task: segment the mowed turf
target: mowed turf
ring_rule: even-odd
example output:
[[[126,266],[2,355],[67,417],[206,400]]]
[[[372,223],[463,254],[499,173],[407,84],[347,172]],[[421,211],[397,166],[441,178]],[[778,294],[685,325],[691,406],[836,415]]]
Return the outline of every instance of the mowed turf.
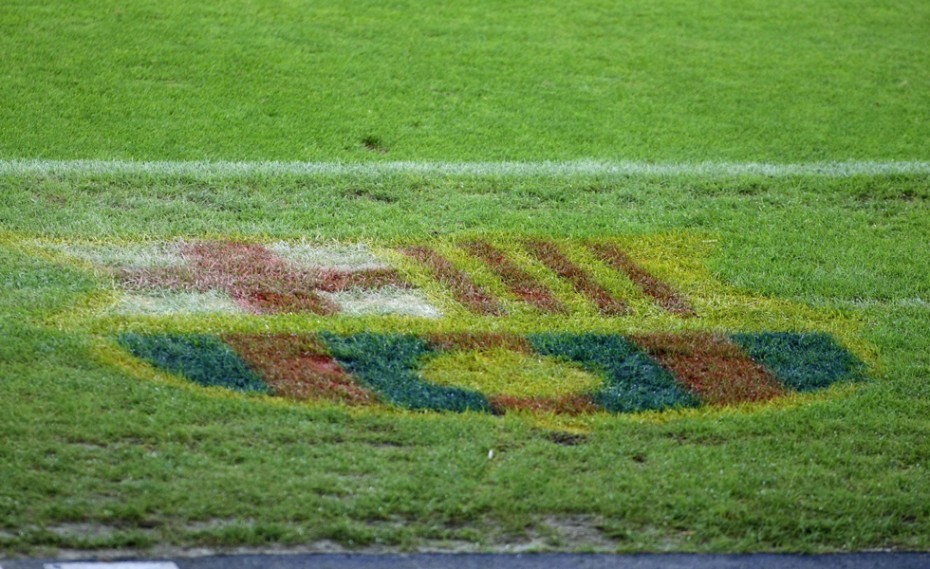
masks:
[[[566,5],[528,0],[433,3],[420,1],[273,2],[236,0],[220,3],[162,0],[83,2],[9,0],[0,5],[0,158],[40,158],[275,160],[551,160],[581,158],[663,161],[762,161],[793,162],[838,159],[926,159],[930,100],[930,5],[920,0],[884,2],[829,0],[806,2],[779,0],[698,3],[675,0],[618,2],[585,0]]]
[[[818,551],[930,548],[930,177],[924,174],[840,176],[701,176],[698,169],[669,177],[590,174],[451,176],[415,172],[301,175],[3,174],[0,187],[0,555],[79,549],[207,546],[538,549],[637,551]],[[927,161],[930,151],[930,31],[926,3],[572,3],[415,4],[409,3],[7,3],[0,10],[0,159],[463,161],[596,159],[677,162]],[[35,244],[126,247],[177,240],[242,240],[241,255],[275,270],[275,262],[255,254],[255,243],[396,244],[396,262],[420,263],[452,300],[461,278],[421,248],[435,242],[464,244],[450,264],[480,269],[497,296],[571,323],[573,295],[600,298],[604,279],[585,280],[571,260],[554,253],[544,244],[627,239],[657,244],[649,267],[695,263],[713,280],[765,306],[792,306],[717,327],[796,389],[819,388],[798,361],[782,357],[798,341],[764,325],[805,313],[842,326],[867,366],[865,381],[747,406],[686,408],[664,413],[601,415],[565,422],[517,414],[451,414],[362,409],[265,397],[256,370],[273,386],[317,353],[306,336],[290,338],[290,359],[266,360],[268,336],[225,335],[273,327],[326,331],[326,320],[231,316],[234,326],[205,319],[173,346],[171,368],[194,343],[213,370],[237,376],[243,395],[213,385],[214,373],[189,381],[145,366],[113,338],[142,351],[164,350],[137,333],[147,327],[182,328],[195,321],[161,315],[98,316],[99,300],[119,293],[111,274]],[[604,253],[648,302],[699,329],[715,297],[695,299],[629,268],[628,258]],[[319,364],[330,397],[369,402],[339,370]],[[450,353],[424,370],[436,384],[459,382],[463,356]],[[634,328],[639,308],[592,300],[587,312],[623,320]],[[196,291],[171,305],[235,310],[230,299]],[[231,296],[257,281],[228,277],[234,260],[208,250]],[[566,373],[509,351],[507,364],[536,375]],[[637,337],[656,359],[678,349],[671,339]],[[507,265],[492,244],[522,242],[526,255]],[[682,239],[694,245],[695,257],[666,257],[663,243]],[[316,396],[320,384],[289,386],[293,400]],[[542,272],[561,287],[537,288]],[[152,253],[170,267],[172,251]],[[576,366],[581,383],[598,379]],[[291,306],[324,309],[297,298]]]
[[[332,540],[349,547],[504,547],[509,544],[575,549],[742,551],[928,548],[930,367],[927,332],[930,261],[923,253],[930,238],[926,178],[858,179],[737,179],[712,182],[676,179],[519,180],[423,178],[327,180],[94,177],[4,178],[0,217],[8,231],[2,246],[3,367],[0,538],[7,552],[35,551],[34,547],[145,547],[160,543],[183,545],[293,545]],[[101,344],[100,332],[119,333],[119,317],[93,335],[74,322],[89,300],[113,290],[113,278],[60,255],[40,254],[33,238],[104,239],[102,245],[127,239],[230,235],[258,241],[339,237],[343,242],[451,238],[470,243],[479,227],[489,236],[514,230],[540,239],[624,236],[661,243],[681,230],[698,244],[714,277],[755,295],[781,299],[847,323],[853,336],[869,345],[869,380],[817,396],[740,410],[712,407],[649,418],[608,415],[578,425],[542,422],[519,415],[379,413],[227,395],[153,373]],[[758,344],[746,337],[746,348],[789,378],[792,362],[780,362],[777,342]]]

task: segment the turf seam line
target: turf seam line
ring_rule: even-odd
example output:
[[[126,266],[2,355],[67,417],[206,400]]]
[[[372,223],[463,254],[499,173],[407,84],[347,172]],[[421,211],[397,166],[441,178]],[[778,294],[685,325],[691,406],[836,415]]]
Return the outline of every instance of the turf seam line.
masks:
[[[138,174],[225,177],[264,175],[314,176],[323,175],[376,176],[396,174],[487,176],[521,177],[532,176],[566,178],[595,175],[634,176],[695,176],[712,177],[757,176],[784,178],[801,176],[840,178],[857,176],[930,175],[930,161],[881,161],[859,160],[789,163],[707,161],[687,163],[655,163],[632,161],[573,160],[569,161],[506,161],[498,162],[402,161],[349,163],[339,162],[259,161],[174,161],[62,160],[21,158],[0,160],[0,176],[77,174],[89,175]]]

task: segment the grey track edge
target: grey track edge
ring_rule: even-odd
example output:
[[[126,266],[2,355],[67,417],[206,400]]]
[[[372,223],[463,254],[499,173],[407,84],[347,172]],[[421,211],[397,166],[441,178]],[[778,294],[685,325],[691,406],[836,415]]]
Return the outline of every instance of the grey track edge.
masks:
[[[288,554],[266,555],[222,555],[194,558],[139,559],[139,561],[172,561],[181,569],[551,569],[800,569],[930,569],[930,552],[867,552],[857,553],[814,555],[782,554],[632,554],[628,555],[551,553],[529,554],[394,554],[384,555],[362,554]],[[48,563],[72,563],[78,560],[54,560],[13,559],[0,562],[1,569],[44,569]],[[90,556],[82,562],[97,561]],[[106,561],[101,561],[101,568],[106,568]],[[125,563],[131,559],[120,559]]]

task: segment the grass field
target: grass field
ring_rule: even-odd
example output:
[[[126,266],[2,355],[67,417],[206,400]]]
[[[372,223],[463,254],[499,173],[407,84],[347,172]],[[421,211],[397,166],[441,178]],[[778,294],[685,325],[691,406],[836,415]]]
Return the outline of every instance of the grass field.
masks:
[[[805,551],[930,548],[930,74],[930,7],[920,2],[576,3],[572,9],[545,3],[199,3],[8,2],[0,6],[0,487],[0,556],[77,549],[286,547],[418,550]],[[675,407],[629,407],[608,398],[605,369],[551,356],[569,353],[547,334],[597,334],[602,346],[634,351],[652,379],[679,389]],[[824,334],[864,366],[854,379],[807,391],[758,351],[763,333]],[[706,354],[682,345],[709,334],[742,345],[741,367],[766,374],[766,389],[735,400],[685,380]],[[384,379],[393,377],[472,405],[466,413],[439,412]],[[292,361],[314,364],[329,391],[281,390]],[[295,290],[316,263],[336,268],[312,291]],[[638,269],[610,264],[606,245],[624,247]],[[223,388],[212,371],[237,377],[246,393]]]

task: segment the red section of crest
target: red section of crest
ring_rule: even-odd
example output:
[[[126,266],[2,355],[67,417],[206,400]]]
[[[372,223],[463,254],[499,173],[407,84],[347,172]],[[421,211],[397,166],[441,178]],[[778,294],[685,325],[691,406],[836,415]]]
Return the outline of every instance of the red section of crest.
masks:
[[[472,255],[482,260],[504,283],[513,294],[525,302],[533,305],[543,312],[556,313],[566,313],[565,308],[546,287],[537,281],[532,275],[521,269],[503,253],[485,241],[473,241],[463,246]]]
[[[785,388],[761,366],[749,358],[740,347],[721,334],[703,333],[688,334],[661,334],[631,337],[632,341],[640,346],[707,404],[733,404],[743,402],[767,400],[785,394]]]
[[[319,399],[342,402],[353,405],[362,405],[374,403],[376,398],[371,392],[357,384],[327,352],[323,343],[313,336],[281,335],[230,335],[223,338],[250,367],[254,369],[270,387],[275,395],[301,400],[315,400]]]
[[[393,269],[372,269],[359,271],[322,271],[314,287],[325,292],[339,292],[349,289],[376,289],[391,286],[402,288],[409,288],[409,284]]]
[[[498,301],[476,284],[463,272],[455,268],[453,264],[431,248],[423,246],[412,246],[401,249],[401,252],[428,267],[436,280],[449,289],[458,302],[466,306],[469,310],[478,314],[499,316],[505,312]]]
[[[222,290],[251,311],[261,313],[309,312],[328,316],[338,312],[338,307],[316,291],[338,292],[348,289],[375,289],[390,285],[407,288],[408,284],[393,269],[378,269],[355,271],[339,271],[326,269],[308,270],[297,268],[259,244],[230,241],[205,241],[188,244],[182,252],[189,262],[188,266],[121,271],[117,276],[129,288],[163,288],[204,292],[211,290]]]
[[[544,412],[560,414],[577,415],[596,412],[601,409],[593,403],[589,397],[582,395],[572,395],[554,398],[538,397],[526,397],[505,395],[489,396],[490,403],[495,412],[501,414],[508,410],[517,410],[537,412]]]
[[[214,288],[221,288],[238,301],[259,312],[312,312],[320,314],[334,314],[337,310],[335,305],[313,293],[315,274],[297,270],[262,246],[257,244],[226,241],[195,242],[184,251],[193,267],[202,278],[212,282]]]
[[[662,307],[669,312],[681,316],[687,317],[694,316],[695,312],[687,300],[680,295],[673,287],[655,277],[638,265],[623,251],[614,244],[593,244],[589,247],[601,260],[617,270],[623,273],[643,291],[643,293],[652,298]]]
[[[598,308],[601,313],[611,316],[617,316],[629,314],[625,304],[596,282],[589,273],[569,260],[554,243],[539,240],[525,241],[526,249],[548,268],[560,277],[569,281],[574,286],[575,290],[589,298]]]

